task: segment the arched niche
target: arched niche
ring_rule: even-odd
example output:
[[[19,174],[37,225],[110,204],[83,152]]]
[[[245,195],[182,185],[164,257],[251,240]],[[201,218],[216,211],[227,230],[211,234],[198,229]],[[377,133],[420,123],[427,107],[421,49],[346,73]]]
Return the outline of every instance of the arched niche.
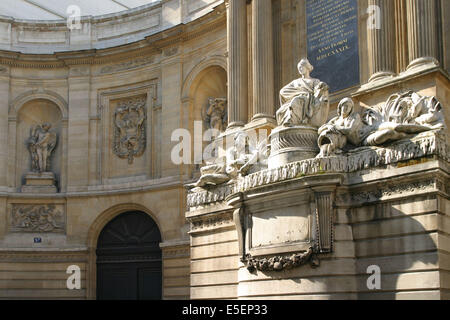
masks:
[[[51,155],[51,170],[55,175],[58,186],[60,185],[62,169],[64,136],[63,129],[63,115],[61,110],[57,104],[49,99],[41,98],[35,99],[31,99],[22,104],[17,110],[15,121],[15,149],[16,153],[15,160],[15,165],[16,171],[14,182],[15,187],[17,188],[24,184],[24,176],[31,171],[31,158],[27,143],[33,128],[44,123],[51,123],[51,131],[57,134],[58,140],[56,146]]]
[[[222,67],[218,66],[211,66],[204,70],[198,75],[196,80],[191,90],[191,97],[193,97],[194,111],[194,120],[203,120],[204,112],[208,105],[209,98],[227,98],[227,73]]]
[[[221,60],[216,61],[208,61],[201,64],[196,67],[191,71],[186,80],[183,87],[183,108],[189,116],[185,120],[186,122],[185,127],[191,132],[192,136],[199,133],[194,132],[194,122],[197,121],[202,124],[202,133],[203,133],[210,128],[208,124],[205,120],[207,107],[208,107],[210,98],[227,98],[227,73],[224,65]],[[194,148],[194,139],[191,140],[192,148]],[[208,142],[204,142],[204,147],[210,143]],[[196,161],[199,159],[191,159]],[[227,123],[225,123],[226,128]]]

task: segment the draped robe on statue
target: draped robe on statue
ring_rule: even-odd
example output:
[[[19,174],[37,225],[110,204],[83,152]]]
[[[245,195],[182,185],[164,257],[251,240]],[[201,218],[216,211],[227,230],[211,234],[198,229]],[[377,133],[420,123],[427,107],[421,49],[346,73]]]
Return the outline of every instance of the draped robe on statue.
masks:
[[[322,104],[326,103],[326,93],[328,90],[328,86],[324,83],[317,79],[306,78],[301,78],[293,81],[280,90],[280,102],[281,106],[276,114],[278,125],[291,126],[308,124],[309,121],[320,108]]]

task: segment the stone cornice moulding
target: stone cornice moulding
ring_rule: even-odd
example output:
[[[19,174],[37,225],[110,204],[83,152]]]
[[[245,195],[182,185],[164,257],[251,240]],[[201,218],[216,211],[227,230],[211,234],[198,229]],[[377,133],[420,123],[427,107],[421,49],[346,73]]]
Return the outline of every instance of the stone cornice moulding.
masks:
[[[250,192],[286,181],[300,179],[307,183],[308,179],[320,179],[328,174],[341,173],[347,174],[364,170],[391,165],[427,157],[433,157],[448,162],[450,158],[450,148],[445,141],[445,135],[439,130],[419,134],[415,137],[398,141],[390,144],[386,147],[364,147],[355,149],[344,156],[335,156],[309,159],[291,163],[272,169],[263,170],[213,188],[189,191],[187,195],[187,209],[191,211],[198,207],[223,201],[229,196],[241,192]]]
[[[186,23],[180,23],[174,26],[165,27],[165,30],[160,27],[149,35],[149,32],[144,29],[133,32],[143,34],[139,37],[131,44],[143,42],[147,42],[157,50],[174,43],[191,40],[215,29],[220,26],[226,27],[226,15],[223,2],[210,7],[210,11],[195,19]],[[163,1],[158,3],[128,11],[120,15],[114,14],[94,18],[90,17],[81,17],[81,24],[88,22],[95,23],[103,23],[114,20],[121,22],[126,18],[140,14],[144,19],[150,11],[159,11],[159,17],[161,14],[161,6],[167,1]],[[51,56],[58,62],[59,58],[54,56],[62,53],[79,51],[83,53],[98,52],[112,50],[120,50],[125,48],[129,51],[127,47],[130,43],[125,33],[117,36],[125,39],[122,41],[116,41],[113,46],[92,46],[92,38],[90,41],[91,44],[85,48],[71,51],[70,47],[65,47],[60,49],[60,53],[48,50],[47,56]],[[46,31],[44,29],[50,27],[60,29],[67,29],[65,20],[47,21],[20,21],[0,16],[0,22],[10,23],[15,26],[32,30]],[[1,45],[3,51],[26,55],[34,56],[43,54],[19,52],[20,46],[16,47],[12,46],[12,51],[5,49],[5,45]],[[40,66],[46,68],[58,67],[58,65],[52,65],[50,63]],[[0,64],[12,64],[7,61],[0,60]],[[46,47],[41,44],[39,48],[40,53]],[[58,30],[49,29],[48,32],[57,32]],[[102,40],[98,39],[98,42],[106,42],[110,40]],[[115,51],[107,55],[114,55]],[[117,25],[117,23],[111,23],[111,25]],[[154,30],[154,26],[149,28]],[[32,46],[27,49],[32,50]],[[35,61],[35,63],[40,63],[40,61]],[[49,45],[50,49],[54,46]],[[84,63],[90,63],[88,60]],[[76,48],[76,43],[73,48]]]
[[[226,21],[223,14],[214,16],[212,11],[210,14],[213,21],[205,25],[199,24],[199,20],[195,20],[187,25],[179,25],[174,27],[166,32],[161,32],[155,35],[146,37],[145,39],[130,44],[104,49],[93,49],[77,51],[72,51],[49,54],[28,54],[12,51],[0,50],[0,65],[6,65],[11,67],[24,68],[35,68],[48,69],[69,67],[75,65],[98,65],[119,62],[149,55],[161,54],[163,48],[171,46],[195,39],[226,25]]]
[[[443,77],[450,82],[450,76],[448,72],[441,66],[433,66],[433,65],[426,68],[422,68],[412,69],[401,73],[393,77],[378,81],[370,82],[334,93],[330,95],[330,104],[338,103],[343,98],[347,97],[351,97],[356,99],[361,96],[375,92],[386,88],[390,88],[398,86],[405,82],[413,80],[418,78],[422,78],[434,73],[441,75]]]

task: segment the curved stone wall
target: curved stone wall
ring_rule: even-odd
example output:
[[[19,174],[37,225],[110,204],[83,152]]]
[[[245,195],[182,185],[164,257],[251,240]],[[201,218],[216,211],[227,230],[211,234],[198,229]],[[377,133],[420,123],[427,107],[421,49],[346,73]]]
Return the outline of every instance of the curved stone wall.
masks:
[[[91,16],[82,17],[80,29],[69,29],[65,20],[44,21],[40,20],[21,20],[10,17],[0,16],[0,50],[5,50],[30,54],[50,54],[61,52],[79,50],[102,49],[119,46],[142,40],[149,36],[159,33],[179,25],[186,24],[200,18],[209,13],[217,6],[221,4],[224,0],[189,0],[185,1],[175,0],[163,0],[141,7],[124,12],[93,17]]]
[[[189,243],[185,211],[183,183],[195,173],[195,166],[178,166],[170,161],[172,148],[178,143],[170,141],[172,132],[179,128],[193,129],[193,119],[201,122],[209,98],[226,98],[227,60],[226,15],[224,1],[166,0],[122,14],[83,18],[81,31],[69,31],[64,21],[40,22],[0,18],[0,264],[7,280],[0,279],[0,298],[96,298],[96,237],[101,230],[97,225],[105,213],[117,214],[137,210],[148,213],[159,226],[162,238],[163,266],[163,297],[167,299],[189,298]],[[57,136],[57,143],[50,158],[51,175],[30,174],[32,161],[28,140],[46,121],[52,124],[51,132]],[[22,226],[28,213],[41,215],[44,211],[57,217],[57,228],[45,228],[39,224]],[[65,281],[67,265],[79,265],[82,275],[81,290],[67,291]],[[123,126],[126,116],[135,122],[137,147],[128,151],[120,142],[133,136],[133,132]],[[22,280],[23,272],[30,273],[35,280],[32,284]],[[32,177],[40,184],[56,183],[49,188],[33,185]],[[138,112],[126,108],[130,105],[137,108]]]

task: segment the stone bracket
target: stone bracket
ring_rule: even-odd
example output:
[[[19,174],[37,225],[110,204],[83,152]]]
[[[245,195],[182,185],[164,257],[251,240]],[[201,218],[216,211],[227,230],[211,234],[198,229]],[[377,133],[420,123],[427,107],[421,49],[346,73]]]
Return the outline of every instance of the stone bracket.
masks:
[[[334,220],[334,192],[330,191],[321,191],[314,193],[314,200],[313,205],[314,207],[312,211],[315,215],[316,234],[315,239],[315,243],[317,252],[323,253],[327,253],[332,252],[333,248]]]

